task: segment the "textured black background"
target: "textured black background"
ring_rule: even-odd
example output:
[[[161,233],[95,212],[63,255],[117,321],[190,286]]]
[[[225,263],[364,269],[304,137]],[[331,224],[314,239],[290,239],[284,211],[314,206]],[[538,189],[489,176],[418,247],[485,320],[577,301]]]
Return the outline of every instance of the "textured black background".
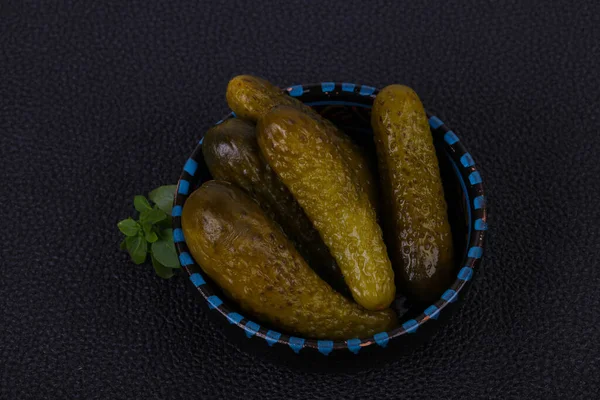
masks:
[[[600,264],[599,198],[600,8],[597,1],[507,2],[459,1],[379,2],[268,2],[130,1],[0,1],[0,207],[3,220],[0,275],[0,399],[97,399],[278,398],[594,398],[600,390]],[[132,213],[132,197],[160,185],[175,182],[200,133],[225,114],[224,92],[228,79],[239,73],[260,74],[281,85],[326,80],[348,81],[379,86],[399,82],[414,86],[428,108],[454,128],[482,167],[492,203],[491,234],[485,269],[460,312],[429,344],[383,369],[324,375],[273,366],[236,349],[179,280],[161,281],[148,266],[134,266],[119,249],[116,222]]]

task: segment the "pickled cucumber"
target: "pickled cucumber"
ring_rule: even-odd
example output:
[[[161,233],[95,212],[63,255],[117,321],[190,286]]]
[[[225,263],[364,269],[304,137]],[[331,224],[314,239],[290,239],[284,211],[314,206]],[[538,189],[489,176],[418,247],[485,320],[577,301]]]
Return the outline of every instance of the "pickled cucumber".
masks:
[[[257,126],[258,143],[262,153],[271,167],[290,190],[315,226],[337,262],[355,301],[369,310],[382,309],[390,305],[395,295],[394,275],[374,210],[371,205],[368,195],[357,182],[356,172],[343,155],[338,142],[329,134],[328,129],[318,118],[292,107],[280,106],[274,108],[260,119]]]
[[[264,79],[255,76],[247,75],[240,75],[233,78],[228,84],[226,92],[226,99],[229,106],[235,113],[237,117],[250,121],[255,122],[272,108],[278,105],[287,105],[297,107],[308,113],[316,113],[314,110],[297,99],[284,93],[283,90]]]
[[[367,336],[394,328],[397,322],[395,314],[392,310],[366,311],[348,299],[336,292],[309,267],[280,229],[244,191],[229,183],[221,181],[208,181],[191,194],[184,205],[182,216],[182,227],[190,252],[205,272],[233,299],[244,309],[263,321],[269,322],[289,333],[315,338],[325,338],[339,340]]]
[[[330,121],[324,118],[313,109],[295,98],[284,93],[282,89],[261,78],[249,75],[240,75],[232,79],[228,85],[226,95],[228,105],[236,114],[240,118],[255,122],[274,107],[280,105],[295,107],[319,120],[331,135],[338,143],[340,150],[350,166],[355,172],[358,185],[368,193],[372,206],[378,209],[379,205],[378,190],[367,160],[357,145]]]
[[[372,124],[377,151],[383,198],[383,208],[386,214],[384,229],[390,254],[401,287],[417,299],[425,301],[436,299],[444,288],[450,283],[453,265],[453,243],[437,158],[427,118],[420,99],[412,89],[401,85],[391,85],[380,91],[375,100],[372,112]]]
[[[268,216],[279,224],[300,253],[314,270],[335,289],[346,295],[350,294],[337,264],[316,230],[300,206],[289,191],[261,156],[257,142],[254,124],[236,118],[227,120],[211,128],[205,135],[202,149],[205,161],[214,179],[227,181],[243,189],[258,202]]]

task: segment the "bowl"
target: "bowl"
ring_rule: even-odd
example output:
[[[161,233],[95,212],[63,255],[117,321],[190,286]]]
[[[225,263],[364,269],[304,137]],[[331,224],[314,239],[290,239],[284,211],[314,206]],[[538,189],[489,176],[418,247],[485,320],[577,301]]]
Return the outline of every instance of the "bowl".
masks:
[[[190,254],[181,229],[181,213],[188,195],[205,181],[211,178],[202,153],[202,138],[185,164],[177,186],[177,191],[173,211],[173,232],[176,250],[184,273],[192,289],[209,309],[209,313],[231,327],[228,338],[249,349],[275,353],[279,357],[297,357],[302,355],[338,357],[351,357],[368,353],[388,352],[393,348],[403,351],[412,350],[438,330],[462,300],[481,264],[487,227],[486,199],[481,175],[472,155],[467,151],[458,136],[437,117],[427,113],[429,123],[436,147],[453,236],[456,256],[456,278],[433,304],[412,303],[403,297],[398,297],[393,305],[399,315],[401,323],[397,328],[371,336],[346,340],[317,340],[290,335],[273,326],[257,321],[252,316],[242,312],[236,304],[225,297],[218,286],[210,280]],[[323,82],[318,84],[295,85],[286,88],[287,94],[313,107],[322,115],[331,120],[363,147],[367,155],[374,155],[374,145],[370,123],[370,111],[378,90],[374,87],[350,83]],[[235,118],[235,114],[231,113],[217,124],[228,118]]]

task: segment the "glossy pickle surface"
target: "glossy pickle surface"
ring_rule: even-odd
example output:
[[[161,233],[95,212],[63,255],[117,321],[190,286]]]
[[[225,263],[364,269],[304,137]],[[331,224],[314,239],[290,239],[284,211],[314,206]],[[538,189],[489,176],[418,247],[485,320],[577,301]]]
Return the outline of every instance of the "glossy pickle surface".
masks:
[[[383,221],[389,252],[402,289],[418,300],[429,301],[437,298],[442,290],[450,283],[454,260],[452,235],[447,215],[447,207],[432,136],[424,108],[416,93],[408,87],[401,85],[392,85],[381,90],[374,101],[371,119],[376,145],[383,198],[382,204],[386,217]]]
[[[379,206],[379,196],[378,189],[367,159],[360,148],[345,134],[330,121],[319,114],[312,108],[293,97],[288,95],[280,88],[262,78],[250,75],[240,75],[235,77],[229,82],[226,93],[227,103],[238,117],[253,122],[257,122],[259,118],[269,112],[272,108],[280,105],[294,107],[310,115],[319,120],[338,144],[341,152],[346,159],[350,168],[354,170],[357,183],[368,193],[370,201],[377,210]]]
[[[184,205],[182,216],[182,228],[190,251],[203,270],[233,299],[245,310],[250,312],[260,320],[269,322],[287,332],[307,337],[340,340],[371,335],[391,329],[397,324],[396,315],[391,309],[376,311],[365,310],[335,291],[310,268],[281,230],[244,191],[229,183],[221,181],[208,181],[191,194]]]
[[[377,222],[376,213],[364,188],[357,184],[356,173],[343,155],[338,142],[331,136],[321,120],[294,107],[278,106],[259,119],[257,127],[258,143],[263,155],[282,181],[289,189],[313,223],[336,260],[355,301],[362,306],[370,310],[382,309],[390,305],[395,295],[394,275],[382,236],[382,232]]]
[[[258,146],[254,124],[237,118],[231,118],[213,127],[205,135],[202,149],[205,161],[214,179],[230,182],[245,190],[261,207],[270,218],[277,222],[310,266],[335,289],[349,296],[349,292],[340,269],[317,231],[293,196],[262,157]]]

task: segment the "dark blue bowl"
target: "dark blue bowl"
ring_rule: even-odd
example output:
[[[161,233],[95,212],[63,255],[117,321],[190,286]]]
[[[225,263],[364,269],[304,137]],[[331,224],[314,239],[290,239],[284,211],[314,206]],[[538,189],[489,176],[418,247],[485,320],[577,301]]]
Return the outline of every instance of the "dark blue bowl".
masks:
[[[435,304],[413,304],[400,296],[394,304],[402,323],[396,329],[386,332],[381,332],[369,337],[355,338],[344,341],[316,340],[289,335],[272,326],[256,322],[253,317],[240,311],[238,306],[223,295],[219,287],[206,276],[190,254],[181,229],[181,217],[182,208],[189,194],[205,181],[211,179],[202,155],[202,138],[186,163],[179,181],[173,213],[173,224],[175,244],[184,273],[189,279],[192,288],[202,298],[212,314],[233,327],[231,339],[248,344],[247,348],[267,350],[272,347],[277,356],[302,355],[345,356],[377,352],[383,349],[397,348],[401,351],[411,350],[437,330],[462,299],[482,261],[487,225],[486,199],[481,176],[471,154],[465,148],[455,133],[438,118],[428,113],[429,122],[437,151],[457,257],[456,262],[456,278]],[[370,110],[378,90],[369,86],[346,83],[323,82],[323,83],[291,86],[286,89],[288,93],[314,108],[337,125],[363,147],[368,154],[374,155],[374,146],[370,124]],[[232,112],[224,119],[236,117]]]

